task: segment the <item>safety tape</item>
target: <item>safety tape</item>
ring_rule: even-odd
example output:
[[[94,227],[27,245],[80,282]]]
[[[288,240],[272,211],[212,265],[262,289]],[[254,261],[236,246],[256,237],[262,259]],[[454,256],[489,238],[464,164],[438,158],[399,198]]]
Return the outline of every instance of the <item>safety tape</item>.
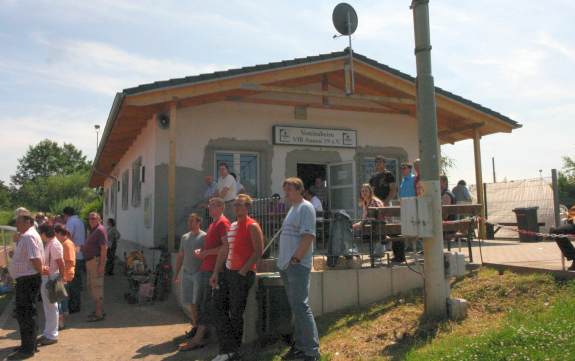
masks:
[[[468,217],[460,220],[444,221],[443,220],[443,224],[451,224],[466,223],[472,220],[478,222],[482,219],[486,224],[490,224],[496,227],[512,231],[521,234],[540,237],[548,239],[571,239],[575,240],[575,234],[557,234],[537,232],[532,231],[524,230],[511,226],[503,225],[496,223],[490,222],[484,218],[477,216],[472,217]]]
[[[477,216],[478,220],[482,220],[486,223],[490,224],[496,227],[508,230],[515,232],[519,234],[524,234],[524,235],[541,237],[543,238],[556,240],[557,239],[571,239],[575,240],[575,234],[561,234],[545,233],[526,230],[521,229],[511,226],[502,225],[497,223],[490,222],[482,217],[478,217]]]

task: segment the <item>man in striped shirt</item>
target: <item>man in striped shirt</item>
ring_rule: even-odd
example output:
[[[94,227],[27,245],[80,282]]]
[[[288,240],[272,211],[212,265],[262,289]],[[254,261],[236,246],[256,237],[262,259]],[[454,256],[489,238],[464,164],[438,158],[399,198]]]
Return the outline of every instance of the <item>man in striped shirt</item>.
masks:
[[[12,278],[16,281],[15,296],[17,321],[19,325],[21,345],[13,354],[8,357],[8,360],[19,360],[33,357],[36,351],[37,323],[37,319],[36,302],[39,294],[41,282],[42,262],[44,255],[42,241],[34,226],[34,220],[28,210],[19,210],[16,220],[16,227],[20,235],[15,248],[12,260],[9,266],[9,271]]]
[[[248,215],[253,200],[249,195],[239,194],[233,202],[234,212],[237,217],[237,221],[233,222],[219,250],[214,270],[210,280],[210,284],[214,290],[214,313],[219,343],[219,355],[211,361],[230,361],[242,360],[239,352],[243,338],[244,318],[243,318],[249,292],[255,280],[256,266],[262,254],[263,244],[263,233],[258,223]]]

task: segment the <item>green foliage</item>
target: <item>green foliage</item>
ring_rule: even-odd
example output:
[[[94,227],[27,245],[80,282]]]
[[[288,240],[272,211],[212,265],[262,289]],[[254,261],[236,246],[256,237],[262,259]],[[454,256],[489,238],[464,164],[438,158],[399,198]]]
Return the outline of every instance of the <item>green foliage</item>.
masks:
[[[87,203],[85,199],[78,197],[74,197],[70,198],[62,199],[56,201],[50,205],[50,213],[55,214],[61,214],[65,207],[71,207],[78,211],[84,208]]]
[[[558,181],[559,195],[560,203],[570,207],[575,204],[575,159],[568,157],[563,157],[563,170],[559,173],[558,177]]]
[[[4,210],[6,211],[0,211],[0,225],[13,225],[14,223],[14,211],[8,210]]]
[[[17,191],[16,196],[19,205],[22,205],[34,210],[56,213],[60,213],[62,209],[58,203],[66,201],[74,203],[69,199],[82,200],[80,205],[77,202],[75,208],[79,210],[87,203],[98,197],[97,193],[92,189],[88,187],[88,183],[89,171],[80,171],[67,175],[56,175],[37,179],[26,183]]]
[[[453,168],[455,165],[455,161],[454,159],[447,156],[441,156],[440,159],[440,173],[444,175],[447,175],[449,170]]]
[[[12,207],[12,194],[10,188],[6,185],[5,185],[3,181],[0,180],[0,209],[11,209]]]
[[[575,158],[573,159],[567,156],[563,157],[563,159],[564,164],[563,165],[564,168],[563,169],[565,172],[566,173],[572,177],[575,177]]]
[[[572,360],[575,353],[575,302],[575,286],[570,283],[566,295],[550,306],[543,305],[531,310],[514,311],[510,313],[501,328],[488,329],[480,337],[465,337],[461,338],[447,337],[424,349],[412,352],[407,355],[407,360],[480,360],[484,361],[509,360]]]
[[[67,175],[81,171],[87,171],[90,167],[90,162],[88,162],[85,155],[73,145],[65,143],[61,146],[56,142],[46,139],[35,145],[29,147],[25,155],[19,159],[16,174],[11,177],[12,183],[17,187],[21,187],[29,182],[57,175]]]
[[[103,205],[102,199],[101,197],[97,197],[90,202],[85,204],[83,208],[81,210],[79,214],[80,218],[86,222],[88,222],[88,216],[90,212],[96,212],[102,215]]]

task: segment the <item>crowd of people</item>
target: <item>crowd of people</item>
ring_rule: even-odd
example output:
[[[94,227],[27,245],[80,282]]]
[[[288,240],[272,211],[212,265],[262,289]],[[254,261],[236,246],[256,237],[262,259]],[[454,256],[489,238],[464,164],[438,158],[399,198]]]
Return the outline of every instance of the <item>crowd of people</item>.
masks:
[[[399,199],[418,196],[422,195],[423,191],[419,176],[419,158],[412,163],[406,162],[402,163],[400,167],[402,176],[398,188],[395,175],[386,168],[386,159],[382,156],[375,157],[375,167],[376,173],[370,178],[369,182],[361,185],[359,206],[362,212],[361,221],[354,223],[354,229],[361,229],[363,222],[369,218],[369,208],[378,208],[388,206],[398,197]],[[447,176],[443,175],[440,177],[441,197],[441,201],[443,205],[470,202],[472,201],[471,196],[464,180],[460,180],[457,185],[453,190],[449,190],[449,184]],[[422,244],[420,240],[416,238],[403,237],[399,239],[394,240],[391,245],[393,253],[392,262],[401,263],[405,262],[405,251],[418,251],[422,254]],[[376,253],[380,253],[385,251],[387,242],[385,239],[378,247]]]
[[[105,317],[103,306],[104,294],[104,273],[108,263],[108,273],[113,272],[113,262],[117,242],[120,237],[113,219],[108,220],[109,230],[104,228],[99,213],[91,212],[88,217],[88,230],[73,208],[65,207],[62,216],[48,217],[42,214],[33,215],[26,208],[17,208],[16,213],[16,226],[17,232],[14,237],[15,244],[9,269],[10,274],[15,283],[15,314],[19,327],[21,345],[9,356],[7,360],[19,360],[31,358],[38,351],[38,347],[52,345],[58,342],[59,332],[66,327],[66,316],[81,311],[81,294],[83,287],[83,278],[86,278],[86,285],[96,309],[87,318],[88,323],[102,321]],[[38,337],[38,313],[35,305],[40,294],[44,316],[44,325],[40,337]],[[59,284],[65,291],[58,294],[55,290]]]
[[[253,199],[243,192],[243,187],[230,171],[227,164],[221,162],[218,166],[219,177],[215,183],[212,177],[205,177],[206,189],[202,205],[207,207],[211,224],[203,231],[204,220],[201,214],[191,213],[187,220],[188,232],[182,236],[175,266],[174,281],[181,283],[183,303],[189,307],[192,328],[179,338],[179,350],[183,352],[195,350],[205,346],[209,339],[211,326],[215,327],[219,344],[219,354],[213,361],[241,360],[240,349],[243,336],[243,316],[249,292],[255,281],[256,268],[263,252],[264,238],[261,226],[250,215]],[[106,229],[98,213],[90,213],[88,217],[88,230],[73,208],[66,207],[61,216],[49,217],[39,213],[34,218],[28,210],[21,208],[17,210],[16,225],[18,231],[10,272],[16,283],[16,315],[20,329],[21,345],[9,359],[24,359],[33,356],[39,346],[46,346],[58,342],[58,331],[65,327],[66,315],[80,311],[84,278],[95,308],[88,316],[88,321],[97,322],[105,319],[104,302],[104,274],[113,275],[116,247],[120,237],[114,219],[108,219]],[[308,298],[317,220],[321,217],[327,203],[327,188],[320,177],[307,190],[300,178],[287,178],[283,184],[285,199],[289,207],[281,228],[277,266],[283,281],[294,322],[294,344],[283,360],[319,360],[319,337]],[[401,164],[402,179],[398,188],[394,174],[386,169],[384,157],[376,157],[375,164],[377,173],[360,188],[360,205],[363,221],[369,217],[369,208],[388,206],[395,198],[412,197],[421,194],[418,162]],[[446,177],[441,177],[442,203],[447,204],[471,200],[463,180],[450,192]],[[59,302],[51,302],[48,292],[48,282],[63,282],[67,295]],[[38,338],[36,302],[41,293],[45,322],[42,334]],[[394,261],[405,261],[405,244],[393,244]],[[361,227],[362,223],[358,221],[353,227]]]
[[[249,292],[255,281],[256,267],[262,255],[264,243],[263,232],[258,222],[249,216],[253,200],[248,194],[237,194],[234,199],[226,198],[235,185],[227,180],[227,167],[221,165],[220,176],[224,178],[213,191],[219,193],[207,202],[211,223],[205,232],[201,229],[202,217],[194,212],[188,216],[188,232],[182,236],[174,274],[174,282],[181,282],[183,303],[190,309],[192,328],[184,334],[179,349],[182,353],[204,347],[209,340],[209,326],[215,326],[220,352],[212,361],[241,360],[240,347],[243,339],[244,313]],[[294,344],[291,350],[283,356],[283,360],[319,360],[319,336],[309,301],[310,274],[312,267],[313,245],[316,234],[316,212],[313,205],[304,198],[304,184],[299,178],[287,178],[283,184],[283,189],[290,208],[283,222],[279,243],[279,252],[277,266],[280,272],[294,319]]]
[[[64,209],[62,217],[49,218],[42,215],[35,217],[26,209],[20,207],[16,213],[16,243],[9,269],[16,284],[16,306],[15,313],[19,326],[21,345],[9,356],[8,360],[19,360],[33,357],[39,347],[52,345],[58,342],[59,331],[65,327],[66,317],[69,313],[79,312],[81,307],[81,294],[84,278],[95,308],[86,321],[95,322],[104,320],[104,274],[113,274],[116,244],[120,236],[113,219],[109,219],[105,228],[98,213],[90,213],[88,217],[88,232],[73,208]],[[263,253],[264,237],[259,223],[249,216],[253,200],[249,195],[237,193],[236,181],[223,163],[220,167],[220,178],[214,187],[207,205],[211,222],[206,231],[202,230],[203,218],[195,212],[188,216],[188,232],[182,236],[175,266],[174,282],[181,282],[183,301],[189,308],[192,327],[180,339],[179,351],[186,352],[204,347],[209,340],[211,326],[215,327],[220,351],[213,361],[241,360],[240,349],[243,337],[244,313],[249,292],[255,282],[256,267]],[[316,228],[316,211],[311,203],[304,198],[304,184],[299,178],[287,178],[282,185],[290,208],[283,222],[277,266],[284,283],[294,320],[294,344],[291,350],[283,356],[284,360],[319,360],[319,336],[309,301],[310,276]],[[68,296],[55,302],[50,292],[49,282],[62,282]],[[44,317],[43,332],[38,336],[38,315],[35,304],[41,294]]]

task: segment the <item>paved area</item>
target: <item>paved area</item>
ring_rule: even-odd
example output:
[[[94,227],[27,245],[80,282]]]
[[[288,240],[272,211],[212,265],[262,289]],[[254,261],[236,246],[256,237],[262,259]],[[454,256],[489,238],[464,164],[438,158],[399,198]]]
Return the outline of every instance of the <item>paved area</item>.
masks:
[[[46,361],[72,359],[76,361],[89,360],[211,360],[217,352],[215,344],[198,351],[179,354],[172,339],[190,328],[187,319],[173,299],[151,305],[129,305],[124,300],[123,295],[127,290],[127,282],[124,276],[118,275],[106,279],[106,305],[107,319],[99,323],[89,323],[85,321],[87,314],[93,309],[85,299],[83,312],[69,316],[67,329],[61,332],[58,344],[41,348],[35,359]],[[562,267],[560,251],[554,242],[521,243],[516,239],[483,241],[480,249],[478,240],[473,242],[474,263],[480,263],[482,258],[484,263],[521,267],[540,270],[561,271]],[[7,313],[0,317],[0,361],[9,354],[11,349],[19,344],[16,321]],[[461,253],[468,255],[466,245],[462,242]],[[315,262],[318,267],[324,257],[317,257]],[[452,251],[459,251],[457,243],[453,243]],[[364,258],[363,267],[368,266],[368,260]],[[41,304],[37,304],[41,315]]]
[[[513,265],[517,266],[559,271],[562,270],[561,253],[555,242],[551,241],[533,242],[520,242],[516,239],[508,239],[504,240],[486,240],[481,242],[481,247],[479,247],[479,241],[475,240],[472,244],[472,250],[474,259],[474,263],[482,263]],[[462,243],[461,252],[468,256],[467,243]],[[452,251],[460,251],[456,243],[452,243]],[[570,261],[566,261],[566,268],[570,265]]]
[[[188,321],[173,299],[151,305],[128,305],[123,298],[123,293],[127,291],[127,282],[123,276],[116,275],[106,279],[106,320],[96,323],[89,323],[85,321],[87,314],[93,310],[86,301],[81,312],[70,316],[66,329],[61,331],[58,344],[40,348],[40,352],[32,359],[45,361],[58,360],[90,361],[95,360],[211,360],[218,351],[214,345],[198,351],[178,353],[176,345],[172,342],[173,338],[182,334],[189,329]],[[19,339],[16,320],[8,312],[5,316],[5,324],[0,316],[0,361],[10,353],[12,348],[19,345]],[[38,309],[42,315],[41,303]]]

